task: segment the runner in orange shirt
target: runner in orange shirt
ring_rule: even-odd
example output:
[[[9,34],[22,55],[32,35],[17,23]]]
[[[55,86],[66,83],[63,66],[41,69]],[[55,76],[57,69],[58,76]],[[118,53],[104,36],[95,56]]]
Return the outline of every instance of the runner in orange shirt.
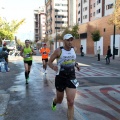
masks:
[[[42,71],[46,74],[47,65],[49,53],[50,53],[50,49],[46,47],[46,44],[44,43],[42,48],[39,50],[41,51],[39,51],[42,56],[43,68],[44,71]]]

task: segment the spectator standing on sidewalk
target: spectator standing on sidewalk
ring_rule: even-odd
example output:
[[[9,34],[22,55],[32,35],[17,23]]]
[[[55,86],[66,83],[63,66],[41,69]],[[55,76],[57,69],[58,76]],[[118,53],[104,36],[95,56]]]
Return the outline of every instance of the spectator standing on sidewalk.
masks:
[[[50,53],[50,49],[48,48],[47,47],[46,43],[44,43],[42,48],[39,50],[41,51],[39,51],[42,56],[43,70],[44,73],[46,74],[47,65],[48,61],[48,57]]]
[[[84,53],[83,52],[83,47],[82,44],[80,48],[81,55],[82,57]]]
[[[2,49],[5,53],[6,51],[6,53],[5,57],[4,57],[7,64],[8,64],[8,59],[9,51],[6,45],[6,41],[4,44],[3,42],[3,49]]]
[[[53,101],[52,106],[52,110],[56,110],[56,105],[62,103],[62,101],[64,97],[64,92],[66,92],[67,103],[68,107],[67,114],[68,120],[73,120],[74,114],[74,101],[76,93],[76,88],[79,84],[77,80],[76,81],[75,70],[75,66],[79,72],[80,68],[80,66],[75,62],[76,60],[76,55],[75,50],[72,46],[73,40],[73,36],[70,34],[66,34],[63,39],[64,45],[65,46],[56,49],[51,56],[48,63],[51,69],[52,68],[57,73],[55,79],[56,95],[56,96]],[[53,62],[56,58],[57,60],[57,65],[54,65]]]
[[[111,49],[109,45],[108,48],[106,58],[106,64],[110,64],[110,57],[112,56],[111,51]]]
[[[100,61],[100,57],[101,49],[99,45],[97,52],[98,56],[98,61]]]
[[[32,62],[33,58],[32,57],[33,54],[37,54],[36,53],[30,45],[30,41],[29,40],[25,40],[25,47],[22,48],[20,54],[23,58],[24,61],[25,73],[26,84],[28,84],[29,77],[30,69],[31,71]]]

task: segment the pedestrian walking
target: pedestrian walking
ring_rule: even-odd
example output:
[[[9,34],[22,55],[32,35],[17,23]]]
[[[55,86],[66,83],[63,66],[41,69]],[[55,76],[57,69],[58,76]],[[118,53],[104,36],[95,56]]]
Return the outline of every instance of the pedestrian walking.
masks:
[[[100,57],[101,49],[99,45],[97,52],[98,57],[98,61],[100,61]]]
[[[111,51],[111,49],[109,45],[108,48],[106,58],[106,64],[110,64],[110,57],[112,56]]]
[[[48,62],[48,58],[50,53],[50,49],[48,48],[47,47],[46,43],[44,43],[42,48],[39,50],[41,51],[39,51],[42,56],[43,70],[43,71],[46,75],[47,64]]]
[[[76,55],[75,50],[72,45],[73,41],[73,36],[70,34],[66,34],[65,36],[64,34],[63,40],[64,46],[56,49],[50,57],[48,64],[49,64],[50,68],[51,68],[55,71],[56,71],[55,83],[56,91],[56,96],[53,100],[52,106],[52,110],[56,110],[56,105],[61,103],[64,97],[64,92],[66,92],[68,109],[67,112],[67,116],[68,120],[73,120],[74,114],[74,101],[76,93],[76,88],[79,84],[77,80],[76,81],[75,70],[75,66],[79,72],[80,68],[80,67],[76,61]],[[56,58],[57,60],[57,65],[54,65],[53,62]]]
[[[37,54],[36,53],[30,45],[30,41],[29,40],[25,40],[25,47],[22,48],[20,52],[20,55],[23,57],[25,70],[25,74],[26,84],[28,84],[29,76],[32,64],[33,57],[32,56],[33,54]]]

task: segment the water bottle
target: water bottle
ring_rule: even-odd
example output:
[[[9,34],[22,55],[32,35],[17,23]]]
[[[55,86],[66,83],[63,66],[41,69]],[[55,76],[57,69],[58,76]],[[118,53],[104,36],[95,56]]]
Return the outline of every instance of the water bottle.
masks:
[[[1,62],[1,72],[6,72],[5,67],[5,62]]]

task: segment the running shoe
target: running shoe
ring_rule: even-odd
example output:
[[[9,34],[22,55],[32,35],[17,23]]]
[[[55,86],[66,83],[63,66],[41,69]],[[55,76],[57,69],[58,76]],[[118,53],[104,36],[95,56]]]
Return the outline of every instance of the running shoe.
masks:
[[[45,73],[45,69],[43,69],[43,73]]]
[[[53,101],[52,103],[52,107],[51,105],[53,111],[57,110],[56,109],[56,105]]]
[[[26,79],[26,84],[28,84],[28,79]]]
[[[44,73],[47,74],[47,73],[46,69]]]
[[[26,84],[28,84],[29,76],[26,80]]]

